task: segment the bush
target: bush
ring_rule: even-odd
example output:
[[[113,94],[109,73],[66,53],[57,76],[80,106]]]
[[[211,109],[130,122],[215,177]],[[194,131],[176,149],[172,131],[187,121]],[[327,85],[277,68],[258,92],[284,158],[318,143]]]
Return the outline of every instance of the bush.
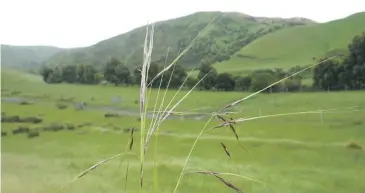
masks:
[[[5,116],[5,115],[1,117],[1,122],[5,122],[12,123],[19,122],[20,118],[20,117],[16,115],[14,116]]]
[[[32,138],[37,137],[40,135],[38,131],[30,131],[28,134],[28,138]]]
[[[14,135],[17,134],[23,133],[27,133],[31,130],[28,129],[30,128],[25,126],[20,126],[16,129],[12,130],[12,132]]]
[[[1,136],[7,136],[7,132],[5,131],[1,131]]]
[[[42,129],[45,131],[52,131],[56,132],[61,130],[64,129],[64,125],[56,123],[53,123],[53,124],[46,126]]]
[[[362,150],[363,149],[362,146],[359,145],[359,144],[352,142],[348,144],[347,143],[346,148],[356,150]]]
[[[67,131],[68,130],[75,130],[75,126],[71,124],[66,124]]]
[[[34,102],[26,101],[21,101],[20,100],[19,105],[32,105],[33,103]]]
[[[19,122],[26,123],[33,123],[35,124],[40,123],[44,120],[43,119],[36,117],[23,117],[25,118],[21,118],[20,117]]]
[[[58,109],[66,109],[68,106],[65,104],[58,104],[56,105]]]
[[[113,113],[109,112],[103,115],[105,116],[103,117],[108,118],[117,117],[121,117],[121,115],[117,113]]]

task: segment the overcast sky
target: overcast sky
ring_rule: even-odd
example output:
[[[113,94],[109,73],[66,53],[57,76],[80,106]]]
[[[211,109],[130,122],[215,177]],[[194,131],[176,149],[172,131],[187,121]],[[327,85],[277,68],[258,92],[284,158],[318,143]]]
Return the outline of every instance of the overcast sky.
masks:
[[[109,38],[145,24],[148,22],[159,21],[190,14],[199,11],[236,11],[255,16],[278,17],[305,17],[320,22],[324,22],[341,18],[361,11],[365,11],[365,0],[178,0],[180,1],[172,0],[0,0],[0,17],[1,21],[0,26],[0,44],[28,45],[51,45],[61,47],[79,47],[92,45],[104,39]]]

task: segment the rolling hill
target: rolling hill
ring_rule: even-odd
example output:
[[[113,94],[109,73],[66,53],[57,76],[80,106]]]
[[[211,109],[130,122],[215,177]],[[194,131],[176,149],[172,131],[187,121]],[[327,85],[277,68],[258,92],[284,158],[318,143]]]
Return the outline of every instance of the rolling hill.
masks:
[[[205,33],[197,40],[192,48],[179,62],[186,67],[195,66],[200,63],[212,63],[229,59],[229,56],[240,50],[244,46],[263,35],[277,30],[293,26],[311,24],[315,22],[302,18],[283,19],[277,18],[272,18],[254,17],[239,13],[233,12],[199,12],[190,15],[170,20],[157,22],[155,26],[155,34],[153,56],[153,60],[158,61],[164,61],[167,50],[170,46],[169,61],[178,55],[179,51],[186,47],[191,40],[214,19],[214,22],[207,27]],[[103,41],[89,47],[69,50],[56,54],[47,61],[48,65],[62,65],[82,63],[86,63],[98,66],[104,65],[109,58],[114,57],[123,61],[128,65],[134,67],[141,64],[146,26],[143,26],[131,31]]]
[[[52,56],[62,51],[63,49],[55,47],[47,46],[19,46],[5,45],[1,45],[1,65],[4,66],[15,68],[22,70],[26,70],[39,67],[47,60]]]
[[[238,73],[248,71],[258,68],[270,68],[281,67],[286,68],[297,65],[307,65],[313,63],[313,59],[317,59],[326,55],[330,55],[334,53],[344,53],[347,49],[347,45],[351,42],[352,38],[365,30],[365,12],[360,12],[342,19],[324,23],[320,23],[303,26],[298,26],[277,31],[266,35],[259,38],[243,48],[228,60],[216,64],[217,70],[220,71],[228,71]]]

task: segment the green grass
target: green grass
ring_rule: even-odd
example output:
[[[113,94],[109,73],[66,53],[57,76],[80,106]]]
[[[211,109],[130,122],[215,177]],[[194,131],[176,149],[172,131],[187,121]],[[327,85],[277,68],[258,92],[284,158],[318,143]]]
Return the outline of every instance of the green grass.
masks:
[[[347,46],[351,41],[353,37],[365,31],[365,27],[363,24],[365,21],[365,12],[361,12],[342,19],[333,21],[326,23],[306,25],[307,26],[298,26],[277,31],[266,35],[259,38],[247,46],[244,47],[229,60],[215,65],[218,71],[227,71],[236,73],[254,70],[260,68],[289,68],[296,65],[308,65],[314,62],[313,57],[319,58],[330,52],[337,50],[347,50]]]
[[[226,128],[207,131],[201,138],[188,163],[188,171],[200,169],[237,173],[270,184],[266,185],[234,177],[223,176],[245,192],[345,192],[364,192],[365,164],[364,150],[356,150],[345,148],[346,144],[353,142],[365,147],[364,111],[323,114],[322,121],[319,114],[287,116],[250,121],[238,124],[236,129],[247,152],[243,151],[237,144],[230,130]],[[55,108],[61,95],[73,97],[77,100],[87,100],[91,94],[95,97],[93,104],[107,105],[113,95],[121,95],[125,102],[119,106],[139,109],[133,101],[138,98],[138,88],[131,88],[73,85],[46,85],[37,77],[3,69],[2,76],[2,97],[19,97],[42,96],[47,93],[49,98],[41,98],[32,105],[21,105],[13,103],[2,103],[2,111],[9,115],[30,116],[44,114],[44,121],[38,125],[19,123],[2,123],[2,131],[8,131],[8,136],[1,137],[2,169],[2,191],[10,193],[20,192],[39,193],[52,192],[62,185],[66,184],[82,171],[101,160],[124,151],[129,139],[129,134],[113,128],[129,128],[140,124],[135,116],[125,116],[107,119],[103,117],[105,110],[95,110],[75,111],[72,107],[62,110]],[[245,109],[240,113],[232,115],[234,118],[301,111],[358,106],[360,110],[365,108],[364,91],[358,92],[273,94],[269,95],[261,94],[242,103],[235,110]],[[161,126],[157,149],[157,160],[159,192],[173,192],[180,171],[193,142],[205,123],[205,119],[200,121],[194,120],[168,120]],[[120,159],[116,159],[104,165],[68,186],[63,192],[123,192],[126,164],[120,165]],[[250,93],[193,92],[179,108],[185,110],[208,106],[210,112]],[[213,177],[196,174],[186,174],[177,192],[233,192]],[[87,122],[91,125],[87,127],[79,128],[74,131],[42,132],[38,138],[29,139],[24,135],[12,135],[10,131],[20,125],[28,125],[33,128],[52,123],[65,123],[80,124]],[[151,145],[145,159],[144,192],[153,192],[153,163],[155,147]],[[139,160],[129,157],[130,165],[127,192],[139,192]],[[224,142],[232,156],[230,160],[225,154],[219,143]],[[138,153],[139,138],[135,137],[133,152]],[[208,126],[210,127],[221,123],[215,118]],[[19,96],[10,95],[15,90],[20,91]],[[175,91],[169,91],[167,98],[171,98]],[[154,89],[152,96],[157,94]],[[154,103],[153,96],[150,103]]]

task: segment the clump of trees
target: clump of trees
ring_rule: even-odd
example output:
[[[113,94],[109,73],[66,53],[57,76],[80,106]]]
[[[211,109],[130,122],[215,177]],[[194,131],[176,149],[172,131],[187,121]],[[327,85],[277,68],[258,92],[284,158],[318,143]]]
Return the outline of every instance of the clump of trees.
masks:
[[[314,68],[313,78],[314,82],[313,86],[318,89],[327,90],[327,91],[334,90],[354,90],[365,89],[365,31],[361,34],[354,37],[352,41],[348,46],[349,55],[340,59],[334,59],[328,60],[322,63]],[[323,58],[319,61],[323,61],[329,58]]]
[[[41,70],[41,74],[43,78],[43,80],[47,83],[60,83],[64,82],[69,83],[92,84],[96,84],[100,79],[98,76],[97,70],[91,65],[85,65],[81,64],[79,65],[75,65],[59,66],[54,68],[50,67],[43,67]]]
[[[301,69],[304,67],[296,67],[292,68],[287,71],[278,68],[276,69],[262,69],[253,71],[251,74],[244,76],[234,76],[228,73],[218,73],[211,65],[207,64],[202,64],[199,70],[198,80],[204,77],[199,86],[201,90],[233,91],[257,91],[263,89],[267,87],[271,84],[291,74],[291,72],[295,70]],[[295,76],[288,79],[282,83],[271,87],[265,90],[264,92],[296,91],[301,90],[302,86],[301,81],[303,76]]]
[[[197,77],[189,77],[185,69],[179,65],[175,65],[168,70],[161,76],[156,79],[152,82],[151,86],[155,88],[179,88],[185,81],[185,86],[191,88],[201,79],[198,87],[202,90],[229,91],[257,91],[269,87],[263,92],[294,92],[307,90],[307,86],[302,86],[302,78],[313,76],[313,89],[328,90],[342,90],[347,89],[356,90],[365,88],[365,32],[360,35],[354,37],[348,47],[349,55],[341,59],[334,59],[323,62],[326,58],[321,59],[322,63],[315,67],[313,71],[308,70],[300,74],[287,79],[275,85],[268,87],[269,85],[305,68],[302,66],[296,66],[286,70],[278,68],[272,69],[262,69],[256,70],[245,76],[234,76],[228,73],[218,73],[216,69],[207,60],[202,60]],[[50,83],[60,83],[64,82],[69,83],[92,84],[96,84],[103,80],[116,85],[127,85],[140,84],[141,75],[140,68],[130,69],[126,64],[119,60],[111,58],[100,72],[91,65],[81,64],[77,65],[59,66],[54,68],[48,67],[44,67],[41,72],[45,82]],[[148,84],[163,68],[163,60],[158,60],[151,63],[148,74]]]

